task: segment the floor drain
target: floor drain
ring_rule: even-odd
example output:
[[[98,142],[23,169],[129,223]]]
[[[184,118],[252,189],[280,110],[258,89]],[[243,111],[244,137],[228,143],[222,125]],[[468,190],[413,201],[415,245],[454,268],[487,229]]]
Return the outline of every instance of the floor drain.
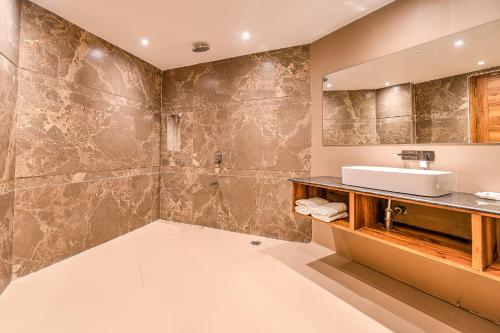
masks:
[[[251,241],[250,244],[256,246],[257,246],[261,245],[261,241],[259,241],[253,240],[255,241]]]

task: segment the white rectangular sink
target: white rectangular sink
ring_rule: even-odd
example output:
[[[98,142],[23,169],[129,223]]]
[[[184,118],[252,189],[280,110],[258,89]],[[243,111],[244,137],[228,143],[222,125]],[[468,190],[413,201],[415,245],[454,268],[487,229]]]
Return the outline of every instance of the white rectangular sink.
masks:
[[[442,196],[453,192],[456,185],[456,178],[454,172],[430,170],[410,169],[383,167],[361,166],[348,166],[342,168],[342,183],[348,185],[416,195],[432,197]]]

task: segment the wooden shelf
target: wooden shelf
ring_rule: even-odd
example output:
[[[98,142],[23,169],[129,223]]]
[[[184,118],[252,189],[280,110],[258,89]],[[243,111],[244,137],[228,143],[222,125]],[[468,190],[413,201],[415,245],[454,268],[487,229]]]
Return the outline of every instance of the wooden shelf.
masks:
[[[489,266],[485,273],[488,274],[492,275],[499,278],[500,280],[500,261],[498,261]]]
[[[384,211],[389,197],[376,194],[359,193],[352,191],[342,191],[335,188],[323,188],[314,184],[293,183],[293,189],[292,204],[298,199],[310,198],[317,196],[335,201],[345,202],[349,209],[349,219],[340,220],[328,223],[294,212],[298,217],[311,219],[312,222],[329,225],[335,229],[369,239],[377,241],[392,247],[408,252],[492,279],[500,282],[500,215],[490,216],[492,214],[476,213],[462,211],[458,212],[467,216],[460,216],[456,225],[465,226],[464,231],[460,236],[465,238],[455,237],[456,233],[444,233],[438,229],[426,228],[430,223],[419,223],[400,224],[396,224],[392,230],[386,231],[380,222],[384,220]],[[421,220],[427,216],[443,218],[443,213],[436,211],[418,215],[412,209],[412,214]],[[448,211],[458,211],[455,209],[443,206],[437,208]],[[412,204],[428,207],[428,203],[412,202]],[[400,199],[392,198],[399,202],[410,202]],[[450,218],[445,221],[453,221],[453,216],[445,216]],[[466,230],[468,219],[470,223],[470,229]]]
[[[342,228],[349,229],[349,219],[343,219],[335,221],[330,222],[326,222],[312,217],[313,216],[307,215],[307,216],[294,211],[293,210],[293,214],[298,217],[302,218],[306,218],[310,219],[314,222],[323,224],[337,227]]]
[[[410,227],[400,226],[396,226],[390,231],[385,230],[382,225],[378,224],[368,227],[364,227],[356,230],[356,232],[371,238],[376,238],[397,247],[430,257],[441,259],[459,266],[470,267],[472,262],[471,243],[466,241],[459,240]]]

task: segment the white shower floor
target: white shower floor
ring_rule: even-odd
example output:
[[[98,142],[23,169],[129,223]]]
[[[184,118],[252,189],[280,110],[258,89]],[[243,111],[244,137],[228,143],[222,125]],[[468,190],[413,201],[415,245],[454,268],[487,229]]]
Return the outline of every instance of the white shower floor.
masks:
[[[13,282],[0,297],[0,332],[88,333],[139,332],[327,332],[390,332],[499,332],[500,327],[357,264],[347,262],[319,245],[294,243],[176,223],[158,221],[141,229]],[[263,245],[256,247],[248,244],[253,239],[261,240]]]

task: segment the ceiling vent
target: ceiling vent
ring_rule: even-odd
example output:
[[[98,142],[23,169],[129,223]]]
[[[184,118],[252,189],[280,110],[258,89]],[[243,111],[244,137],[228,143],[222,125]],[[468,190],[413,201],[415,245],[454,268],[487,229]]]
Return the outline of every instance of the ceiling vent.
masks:
[[[205,42],[198,42],[193,44],[193,48],[192,51],[196,53],[199,53],[208,51],[210,48],[209,44]]]

